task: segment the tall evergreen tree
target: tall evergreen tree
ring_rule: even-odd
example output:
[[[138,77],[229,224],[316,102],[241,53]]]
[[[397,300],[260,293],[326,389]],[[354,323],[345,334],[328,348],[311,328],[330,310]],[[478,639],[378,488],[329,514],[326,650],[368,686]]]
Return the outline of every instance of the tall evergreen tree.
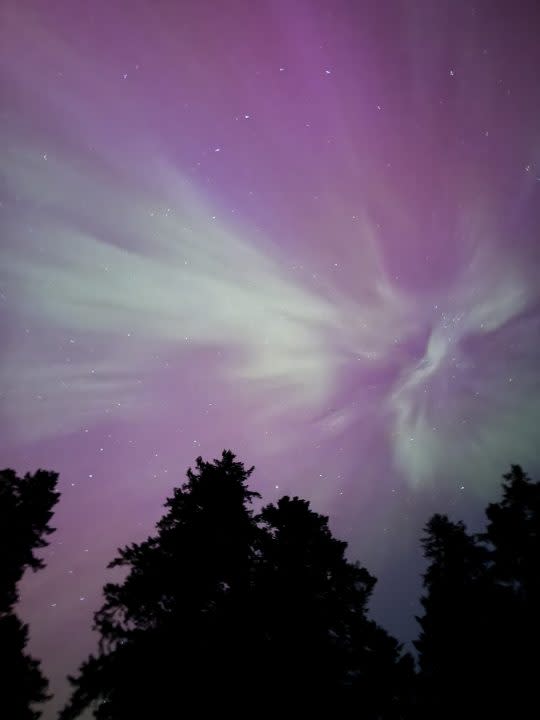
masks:
[[[165,718],[193,703],[203,705],[212,699],[233,695],[242,696],[242,673],[234,656],[245,658],[244,643],[249,640],[247,632],[251,617],[249,602],[250,577],[258,532],[249,505],[257,493],[247,490],[247,481],[253,469],[246,470],[230,451],[225,451],[220,459],[210,463],[197,458],[196,471],[187,470],[187,482],[166,501],[167,512],[157,525],[157,534],[143,542],[122,548],[110,567],[126,567],[128,575],[123,582],[105,585],[105,604],[94,618],[101,640],[99,654],[84,663],[77,679],[70,679],[75,688],[70,702],[61,715],[64,720],[77,717],[86,707],[93,707],[94,717],[102,719]]]
[[[510,473],[504,476],[502,501],[487,506],[487,531],[479,535],[469,535],[462,523],[451,523],[446,516],[435,515],[427,525],[423,545],[429,565],[424,578],[425,595],[422,601],[424,615],[419,619],[421,633],[416,645],[419,653],[421,698],[424,716],[429,718],[530,716],[531,708],[538,705],[536,682],[540,668],[540,484],[532,482],[519,466],[512,466]]]
[[[100,653],[83,664],[70,701],[60,717],[71,720],[90,707],[98,720],[122,720],[153,717],[173,717],[193,707],[201,715],[216,707],[222,714],[258,708],[284,713],[333,704],[334,709],[354,702],[367,720],[402,718],[395,710],[402,697],[403,679],[411,669],[410,661],[401,657],[399,645],[366,616],[366,606],[375,581],[367,571],[345,560],[345,545],[331,536],[327,518],[310,511],[308,502],[286,497],[254,517],[249,506],[256,494],[247,489],[249,474],[230,451],[211,464],[197,458],[197,472],[188,471],[188,480],[166,503],[167,510],[153,537],[122,549],[112,565],[127,568],[125,581],[105,586],[105,603],[94,622],[101,637]]]
[[[413,673],[412,658],[402,655],[400,645],[374,622],[367,618],[367,605],[376,581],[366,569],[348,561],[345,556],[347,544],[334,538],[328,526],[328,518],[312,511],[307,501],[296,498],[283,497],[274,505],[265,506],[259,518],[267,532],[258,572],[258,589],[266,641],[262,658],[267,676],[273,677],[275,699],[321,710],[325,706],[337,717],[341,717],[349,707],[356,707],[362,718],[387,720],[405,717],[407,700]]]
[[[504,475],[503,496],[500,502],[488,505],[486,512],[488,522],[486,532],[481,537],[490,547],[493,566],[493,577],[502,586],[507,587],[520,607],[520,616],[528,616],[528,621],[538,617],[540,612],[540,482],[533,482],[519,465],[512,465],[510,473]]]
[[[34,707],[48,699],[48,684],[40,669],[39,662],[25,652],[28,639],[28,628],[16,615],[14,608],[18,600],[18,585],[25,571],[30,568],[35,571],[44,567],[44,561],[36,555],[36,551],[48,545],[46,538],[54,530],[49,524],[53,514],[53,509],[59,497],[56,489],[58,474],[39,470],[20,479],[12,469],[0,470],[0,716],[16,720],[36,720],[42,713]]]
[[[497,636],[498,640],[498,674],[494,673],[494,681],[500,689],[499,705],[525,718],[532,707],[538,706],[537,680],[540,674],[540,483],[532,481],[519,465],[513,465],[510,472],[504,476],[502,501],[487,506],[486,513],[488,522],[486,532],[481,537],[491,552],[490,579],[493,585],[492,605],[498,608]]]
[[[425,556],[429,564],[424,576],[425,595],[420,599],[425,612],[418,620],[422,631],[416,644],[420,669],[419,687],[420,701],[419,717],[443,720],[458,717],[473,717],[484,708],[488,692],[486,663],[492,641],[492,618],[489,603],[491,597],[486,576],[489,553],[473,535],[468,534],[462,522],[453,523],[445,515],[434,515],[427,524],[422,542]]]

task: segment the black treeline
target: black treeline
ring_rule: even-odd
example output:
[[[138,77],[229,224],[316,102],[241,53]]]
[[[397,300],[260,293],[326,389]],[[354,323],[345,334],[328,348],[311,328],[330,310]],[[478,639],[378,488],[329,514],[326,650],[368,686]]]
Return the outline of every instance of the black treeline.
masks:
[[[18,584],[27,569],[38,570],[44,567],[43,561],[35,555],[35,551],[48,545],[45,538],[54,531],[49,525],[59,495],[55,490],[58,478],[57,474],[40,470],[21,479],[11,470],[0,471],[0,717],[17,720],[33,720],[42,714],[33,706],[48,699],[48,683],[41,671],[39,662],[25,652],[28,639],[28,627],[22,623],[14,610],[18,597]]]
[[[487,527],[484,534],[470,535],[462,523],[451,522],[446,516],[436,515],[428,522],[422,543],[429,565],[424,577],[423,617],[418,618],[421,630],[416,646],[419,654],[418,718],[532,718],[540,715],[540,696],[537,688],[540,675],[540,483],[533,483],[518,465],[514,465],[504,479],[502,500],[486,507]]]
[[[73,720],[90,711],[96,720],[124,720],[202,716],[208,713],[232,714],[329,715],[340,719],[353,715],[366,720],[433,720],[537,717],[540,638],[540,483],[533,483],[517,465],[504,477],[501,501],[487,506],[485,533],[473,536],[463,524],[437,514],[427,522],[422,540],[426,563],[416,663],[387,632],[368,617],[368,602],[376,581],[367,570],[345,559],[346,544],[333,537],[326,517],[315,513],[304,499],[285,497],[255,513],[250,503],[258,496],[247,488],[251,472],[228,450],[210,463],[197,458],[195,470],[188,469],[186,483],[174,491],[152,537],[121,549],[110,565],[125,568],[124,581],[104,586],[105,602],[94,618],[100,641],[98,653],[84,662],[72,683],[73,692],[60,720]],[[8,624],[0,632],[1,682],[9,678],[13,691],[0,698],[2,712],[14,720],[38,717],[30,708],[46,698],[46,683],[36,662],[23,654],[28,632],[13,613],[17,585],[26,567],[42,567],[32,551],[43,546],[55,500],[56,475],[39,472],[20,481],[11,470],[1,474],[0,517],[7,523],[0,528],[0,579],[1,619],[15,623],[16,635],[12,640]]]

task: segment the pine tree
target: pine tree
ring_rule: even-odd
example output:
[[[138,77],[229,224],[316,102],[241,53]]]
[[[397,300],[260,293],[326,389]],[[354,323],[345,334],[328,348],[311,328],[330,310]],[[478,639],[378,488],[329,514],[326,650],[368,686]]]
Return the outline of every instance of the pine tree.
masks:
[[[334,538],[328,526],[328,518],[312,511],[307,501],[296,498],[282,497],[277,504],[265,506],[259,518],[267,532],[263,537],[266,542],[259,567],[258,590],[260,595],[266,642],[263,655],[266,676],[274,678],[274,701],[320,710],[325,706],[338,718],[351,706],[356,706],[363,718],[403,718],[413,672],[411,657],[402,656],[400,645],[366,615],[368,602],[376,581],[366,569],[348,561],[345,556],[347,544]]]
[[[242,671],[235,657],[245,658],[251,614],[249,599],[250,577],[258,530],[249,505],[258,494],[248,490],[246,483],[253,469],[246,470],[230,451],[224,451],[221,459],[208,463],[197,457],[195,472],[187,470],[187,482],[166,501],[167,512],[157,525],[157,534],[143,542],[124,547],[110,566],[127,568],[124,582],[105,585],[105,604],[95,617],[95,626],[101,637],[99,655],[84,663],[77,679],[70,679],[75,689],[70,702],[61,715],[64,720],[77,717],[87,707],[92,706],[95,718],[120,719],[169,717],[191,703],[202,705],[211,700],[242,694]]]
[[[422,542],[425,556],[429,564],[424,576],[425,594],[421,601],[425,613],[418,620],[422,631],[416,644],[420,669],[419,687],[421,709],[418,717],[445,719],[460,717],[473,717],[474,713],[484,708],[488,692],[486,685],[488,674],[486,663],[489,658],[493,627],[489,602],[491,598],[486,573],[490,555],[474,535],[470,536],[462,522],[453,523],[445,515],[434,515],[427,524]]]
[[[34,706],[48,700],[48,683],[41,671],[39,662],[25,652],[29,635],[28,626],[22,623],[14,611],[18,598],[18,585],[25,571],[30,568],[35,571],[44,567],[44,561],[36,555],[36,551],[47,546],[46,537],[54,531],[49,524],[53,514],[52,510],[60,495],[55,491],[58,478],[57,474],[39,470],[20,479],[13,470],[7,469],[0,472],[0,708],[2,716],[14,720],[34,720],[42,715]]]
[[[446,516],[435,515],[427,525],[423,544],[426,557],[430,563],[424,577],[425,595],[422,600],[424,615],[419,619],[421,633],[416,645],[419,653],[422,717],[431,718],[528,716],[537,703],[536,682],[540,668],[540,483],[533,483],[519,466],[514,465],[504,479],[502,500],[486,507],[487,531],[479,535],[469,535],[462,523],[451,523]]]
[[[515,600],[520,606],[520,615],[525,615],[532,619],[537,616],[540,606],[540,483],[532,481],[519,465],[512,465],[510,473],[504,475],[503,496],[501,502],[489,504],[485,512],[488,520],[486,533],[481,537],[492,548],[493,575],[499,584],[510,589]]]
[[[493,678],[499,690],[499,706],[503,706],[513,713],[519,713],[525,718],[532,707],[537,706],[537,679],[540,673],[540,483],[532,481],[519,465],[513,465],[510,472],[504,476],[502,501],[487,506],[486,513],[488,522],[486,533],[481,536],[491,552],[490,578],[493,585],[493,598],[492,605],[498,608],[497,629],[497,662]]]
[[[112,720],[189,715],[192,707],[202,716],[213,710],[225,714],[243,714],[255,708],[282,713],[320,710],[327,704],[338,718],[353,703],[367,720],[396,720],[406,716],[398,711],[412,669],[410,659],[402,658],[400,645],[366,617],[367,605],[375,580],[366,570],[345,560],[346,544],[332,537],[327,518],[311,511],[306,501],[286,497],[254,516],[249,506],[256,494],[246,489],[251,470],[246,470],[228,450],[212,464],[197,458],[197,472],[188,471],[188,480],[166,503],[167,510],[153,537],[120,550],[118,558],[110,564],[128,570],[123,582],[105,586],[105,603],[94,620],[101,639],[99,654],[86,660],[73,684],[75,692],[60,718],[71,720],[90,707],[97,720]]]

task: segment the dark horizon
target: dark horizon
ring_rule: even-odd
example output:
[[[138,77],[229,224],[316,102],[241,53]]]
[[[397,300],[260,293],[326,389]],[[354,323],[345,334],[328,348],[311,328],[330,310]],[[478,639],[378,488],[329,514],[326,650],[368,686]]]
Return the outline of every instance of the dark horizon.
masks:
[[[122,571],[104,585],[102,606],[94,615],[93,630],[99,637],[98,645],[69,677],[70,692],[52,696],[39,659],[28,653],[28,629],[18,615],[19,586],[25,571],[42,572],[46,567],[40,556],[56,530],[51,523],[59,498],[57,473],[42,470],[21,477],[9,468],[0,473],[0,706],[11,720],[37,720],[46,701],[46,715],[62,708],[57,720],[77,720],[87,717],[109,720],[173,716],[196,704],[198,713],[238,711],[242,707],[256,709],[264,699],[265,711],[298,708],[309,715],[323,711],[347,718],[352,706],[367,720],[452,720],[456,717],[526,717],[537,702],[540,581],[540,486],[517,464],[504,474],[497,502],[486,505],[482,532],[472,534],[463,522],[435,512],[424,525],[420,539],[424,560],[413,653],[371,616],[369,604],[377,580],[363,564],[346,557],[347,544],[331,533],[328,517],[314,511],[307,499],[285,495],[269,505],[249,486],[253,470],[226,449],[218,459],[206,460],[199,456],[167,500],[152,536],[119,548],[107,569]],[[399,599],[401,585],[392,588]]]

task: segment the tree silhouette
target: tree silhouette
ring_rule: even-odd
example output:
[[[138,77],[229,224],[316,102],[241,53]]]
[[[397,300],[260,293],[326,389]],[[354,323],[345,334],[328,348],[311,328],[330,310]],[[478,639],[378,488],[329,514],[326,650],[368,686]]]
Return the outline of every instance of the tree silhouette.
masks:
[[[19,720],[33,720],[42,714],[32,706],[48,699],[47,689],[48,684],[40,669],[39,662],[25,653],[28,637],[28,628],[15,614],[14,607],[18,599],[18,584],[27,568],[35,571],[44,567],[44,561],[36,555],[36,550],[42,549],[48,544],[45,538],[54,531],[48,524],[53,514],[52,509],[60,497],[56,490],[58,474],[39,470],[34,475],[28,474],[20,479],[12,469],[0,470],[0,695],[2,706],[2,717]]]
[[[334,713],[356,704],[363,718],[400,718],[413,673],[411,657],[402,657],[399,644],[366,616],[367,605],[376,581],[366,569],[348,561],[345,556],[346,543],[333,538],[328,526],[328,518],[311,511],[307,501],[283,496],[276,505],[267,505],[258,517],[266,531],[258,573],[258,589],[261,599],[261,616],[264,620],[266,643],[263,655],[266,676],[273,677],[274,699],[316,708],[329,707]]]
[[[144,542],[124,547],[109,567],[125,567],[128,571],[125,582],[105,585],[105,604],[95,617],[95,627],[100,634],[100,653],[83,664],[78,679],[70,679],[75,689],[70,702],[60,716],[65,719],[78,717],[85,708],[91,706],[96,718],[166,717],[193,702],[204,703],[216,696],[241,695],[242,673],[234,656],[236,649],[241,656],[251,614],[248,601],[251,571],[258,533],[249,504],[257,494],[248,490],[246,483],[253,469],[246,470],[230,451],[225,451],[220,459],[211,464],[197,457],[196,472],[188,469],[187,482],[166,501],[167,512],[157,525],[157,534]]]
[[[527,623],[537,619],[540,606],[540,482],[532,482],[519,465],[512,465],[510,473],[504,475],[502,502],[490,504],[485,511],[488,521],[486,533],[480,537],[491,547],[491,554],[493,577],[501,586],[509,589],[514,600],[520,607],[520,616],[528,618]]]
[[[415,644],[419,655],[421,707],[420,716],[424,718],[444,718],[469,717],[468,712],[482,708],[488,691],[485,685],[486,666],[492,629],[489,607],[490,594],[486,578],[486,570],[489,554],[473,535],[468,534],[462,522],[453,523],[445,515],[434,515],[427,524],[422,542],[425,556],[430,562],[424,577],[425,596],[421,600],[425,615],[417,619],[421,627],[419,639]]]
[[[246,488],[252,469],[246,471],[229,450],[211,464],[198,457],[196,472],[188,471],[188,480],[166,503],[167,512],[157,526],[157,535],[123,549],[111,565],[128,569],[124,582],[105,586],[105,603],[94,619],[101,638],[99,654],[86,660],[73,684],[73,696],[61,715],[62,720],[76,718],[88,707],[99,720],[173,717],[193,705],[199,714],[217,707],[221,713],[244,712],[250,707],[283,712],[321,708],[327,703],[336,708],[353,702],[365,709],[364,718],[400,718],[395,709],[403,694],[403,678],[411,676],[411,661],[401,657],[400,646],[366,616],[366,606],[375,581],[367,571],[345,560],[345,545],[331,536],[327,518],[310,511],[308,502],[287,496],[254,516],[249,506],[256,494]]]
[[[503,501],[489,505],[486,511],[488,521],[486,533],[470,535],[462,523],[453,523],[446,516],[434,515],[427,525],[422,543],[429,565],[424,577],[425,596],[421,599],[425,614],[419,619],[421,633],[417,643],[420,669],[419,688],[421,710],[418,717],[430,718],[530,716],[530,709],[538,704],[536,682],[540,669],[540,484],[531,482],[519,466],[512,466],[511,472],[504,476]]]
[[[540,484],[531,480],[519,465],[513,465],[510,472],[504,476],[502,501],[487,506],[486,513],[488,522],[486,532],[480,537],[490,550],[490,562],[489,576],[493,586],[492,595],[492,604],[498,611],[497,642],[497,665],[493,677],[499,689],[498,698],[499,706],[525,717],[532,707],[538,706],[537,679],[540,673]]]

